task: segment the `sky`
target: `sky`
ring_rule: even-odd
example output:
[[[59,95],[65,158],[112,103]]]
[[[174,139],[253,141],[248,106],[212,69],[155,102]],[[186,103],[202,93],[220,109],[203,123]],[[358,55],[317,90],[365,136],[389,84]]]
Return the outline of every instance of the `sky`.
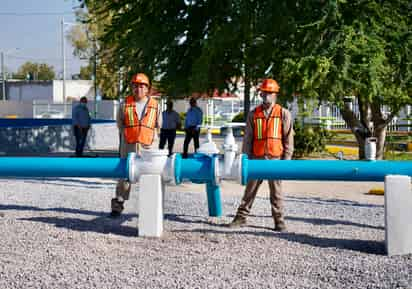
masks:
[[[4,52],[4,62],[7,72],[16,72],[19,66],[28,61],[39,63],[46,63],[54,68],[57,77],[62,75],[62,49],[61,22],[64,17],[66,35],[69,31],[71,26],[76,20],[73,8],[79,5],[78,0],[0,0],[0,52]],[[66,59],[66,76],[69,80],[71,75],[79,73],[80,66],[86,63],[73,56],[73,49],[66,39],[65,51]]]

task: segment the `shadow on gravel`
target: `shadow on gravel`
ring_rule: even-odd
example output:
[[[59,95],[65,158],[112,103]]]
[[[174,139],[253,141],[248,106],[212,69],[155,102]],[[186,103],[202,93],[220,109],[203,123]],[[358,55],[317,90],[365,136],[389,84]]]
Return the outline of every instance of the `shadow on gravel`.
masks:
[[[71,187],[92,188],[98,189],[102,188],[106,188],[110,185],[116,186],[116,182],[117,181],[113,180],[112,183],[105,182],[101,182],[87,181],[83,179],[61,178],[35,178],[31,177],[33,178],[6,178],[9,180],[11,179],[24,181],[24,183],[31,183],[38,184],[40,183],[45,184],[49,184],[57,186]]]
[[[288,197],[284,199],[288,202],[310,203],[311,204],[330,205],[334,205],[334,206],[338,205],[345,206],[362,207],[371,208],[382,208],[385,206],[383,205],[370,204],[355,202],[357,201],[353,201],[338,199],[330,199],[316,198],[294,197]]]
[[[380,230],[384,230],[384,226],[378,226],[366,224],[357,223],[349,221],[343,220],[330,219],[318,218],[308,218],[300,217],[286,216],[285,219],[287,220],[294,221],[303,222],[315,225],[325,226],[327,225],[331,226],[336,225],[342,225],[353,226],[357,227],[375,229]],[[254,218],[272,218],[272,216],[268,215],[262,215],[250,214],[249,217]],[[231,218],[232,218],[236,215],[231,214],[233,215],[226,215]]]
[[[204,219],[206,217],[202,216],[183,215],[171,214],[165,214],[164,217],[165,220],[177,222],[182,223],[200,224],[204,224],[213,225],[213,223],[205,221],[206,220],[201,220],[202,218]],[[194,218],[198,220],[196,220],[192,219]]]
[[[119,217],[114,219],[108,217],[109,212],[101,212],[68,208],[42,208],[30,206],[8,205],[0,205],[0,216],[4,217],[6,215],[3,211],[11,210],[41,212],[54,212],[72,214],[77,214],[90,216],[94,216],[97,218],[90,220],[86,220],[77,218],[61,217],[43,217],[21,218],[17,220],[39,222],[53,224],[57,227],[67,228],[68,229],[78,231],[87,231],[105,234],[110,233],[125,236],[137,236],[137,227],[132,227],[123,225],[121,224],[139,215],[135,214],[123,214]]]
[[[46,223],[55,225],[58,228],[66,228],[66,229],[84,232],[86,231],[90,232],[94,232],[104,234],[114,234],[129,237],[136,237],[138,234],[137,225],[136,227],[126,226],[121,224],[135,216],[137,216],[133,214],[125,214],[116,219],[111,219],[106,216],[104,217],[99,217],[91,220],[87,220],[75,218],[42,217],[24,218],[18,219],[23,221],[38,222]]]
[[[223,231],[211,229],[178,230],[172,231],[176,233],[182,232],[189,233],[213,234],[232,235],[248,235],[262,237],[269,237],[283,239],[290,242],[294,242],[302,244],[309,245],[314,247],[343,249],[347,250],[356,251],[369,254],[381,255],[385,255],[385,249],[384,242],[347,239],[325,238],[312,236],[305,234],[292,233],[287,232],[283,233],[275,232],[266,227],[253,226],[252,228],[256,228],[265,229],[265,231],[245,230],[246,227],[242,227],[241,230],[237,229],[232,229]]]
[[[280,233],[275,235],[276,237],[292,242],[296,242],[302,244],[310,245],[315,247],[326,248],[331,248],[351,250],[369,254],[384,255],[385,253],[385,249],[384,242],[349,239],[325,238],[317,237],[305,234],[289,233]]]
[[[32,206],[12,205],[4,205],[0,204],[0,211],[12,210],[23,211],[34,211],[36,212],[41,211],[51,211],[63,213],[77,214],[88,215],[94,216],[103,217],[108,215],[108,212],[100,212],[87,210],[83,210],[71,208],[64,208],[60,207],[52,208],[41,208]]]
[[[362,224],[344,220],[325,219],[321,218],[311,218],[297,217],[287,216],[286,219],[289,220],[302,222],[309,223],[315,225],[331,225],[329,226],[337,225],[341,225],[354,226],[364,228],[368,228],[375,229],[384,230],[384,226],[377,226],[365,224]]]

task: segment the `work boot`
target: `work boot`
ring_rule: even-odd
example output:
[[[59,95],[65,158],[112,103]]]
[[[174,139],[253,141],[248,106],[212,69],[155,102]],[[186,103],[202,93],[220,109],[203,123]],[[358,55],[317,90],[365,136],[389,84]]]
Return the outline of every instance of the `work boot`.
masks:
[[[275,221],[275,225],[274,230],[280,232],[285,232],[286,230],[286,225],[283,219],[279,220],[277,220]]]
[[[247,222],[246,223],[246,218],[244,217],[239,216],[235,216],[235,217],[232,222],[228,225],[231,228],[233,228],[245,226]]]
[[[113,198],[111,201],[111,206],[112,210],[110,214],[110,217],[115,218],[119,217],[124,208],[124,202],[119,201],[117,198]]]

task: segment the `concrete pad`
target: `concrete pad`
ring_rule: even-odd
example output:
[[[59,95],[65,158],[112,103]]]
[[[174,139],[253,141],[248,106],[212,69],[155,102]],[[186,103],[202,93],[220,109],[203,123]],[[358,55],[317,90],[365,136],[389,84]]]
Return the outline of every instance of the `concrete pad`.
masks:
[[[411,180],[409,176],[393,175],[388,175],[385,179],[385,244],[387,253],[389,256],[396,255],[400,255],[412,253],[412,203]]]
[[[162,183],[161,176],[157,175],[142,175],[139,182],[140,182],[138,198],[138,207],[139,217],[138,226],[139,236],[154,237],[160,237],[163,232],[163,195],[162,190],[163,186]]]

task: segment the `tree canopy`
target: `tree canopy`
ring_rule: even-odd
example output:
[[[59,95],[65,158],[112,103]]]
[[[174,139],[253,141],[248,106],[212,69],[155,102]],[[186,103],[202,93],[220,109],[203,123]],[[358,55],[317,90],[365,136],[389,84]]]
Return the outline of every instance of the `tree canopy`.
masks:
[[[345,1],[315,1],[309,6],[303,5],[296,8],[302,17],[296,21],[297,29],[293,35],[294,41],[291,45],[291,55],[283,59],[280,72],[280,80],[287,92],[297,94],[306,98],[315,98],[337,104],[346,122],[350,126],[358,141],[360,150],[360,156],[363,157],[364,139],[375,135],[378,139],[378,156],[382,158],[386,127],[404,105],[412,103],[412,36],[411,29],[412,9],[410,1]],[[359,117],[344,101],[347,96],[354,98],[359,105]],[[382,105],[388,106],[389,113],[384,113]]]
[[[72,44],[74,48],[73,54],[77,57],[90,60],[88,65],[80,68],[80,79],[90,79],[96,76],[96,81],[97,85],[102,92],[105,98],[118,98],[120,94],[119,86],[121,74],[119,73],[120,67],[113,52],[114,47],[106,45],[98,39],[103,35],[105,27],[109,26],[111,19],[110,17],[101,17],[97,18],[96,10],[100,3],[99,1],[88,1],[88,11],[77,10],[77,18],[79,25],[73,26],[67,38]]]
[[[359,143],[361,158],[365,137],[378,136],[378,155],[382,156],[386,126],[404,105],[411,104],[412,84],[412,61],[411,57],[412,43],[412,3],[408,0],[389,1],[377,0],[300,0],[296,1],[278,0],[157,0],[125,0],[121,1],[103,0],[84,0],[95,22],[105,22],[99,36],[101,48],[108,52],[107,58],[112,67],[121,67],[129,76],[138,71],[146,72],[166,94],[173,96],[187,95],[194,91],[209,92],[215,89],[232,89],[243,81],[245,88],[245,112],[249,111],[250,87],[266,76],[280,81],[282,99],[297,96],[302,100],[308,99],[331,102],[338,105],[346,122],[351,128]],[[359,116],[344,102],[351,97],[359,104]],[[385,114],[382,109],[383,104],[388,107],[389,113]]]
[[[24,64],[20,66],[16,74],[13,75],[13,78],[19,79],[36,80],[52,80],[56,77],[55,76],[54,68],[44,63],[33,63],[28,61],[24,63]]]

